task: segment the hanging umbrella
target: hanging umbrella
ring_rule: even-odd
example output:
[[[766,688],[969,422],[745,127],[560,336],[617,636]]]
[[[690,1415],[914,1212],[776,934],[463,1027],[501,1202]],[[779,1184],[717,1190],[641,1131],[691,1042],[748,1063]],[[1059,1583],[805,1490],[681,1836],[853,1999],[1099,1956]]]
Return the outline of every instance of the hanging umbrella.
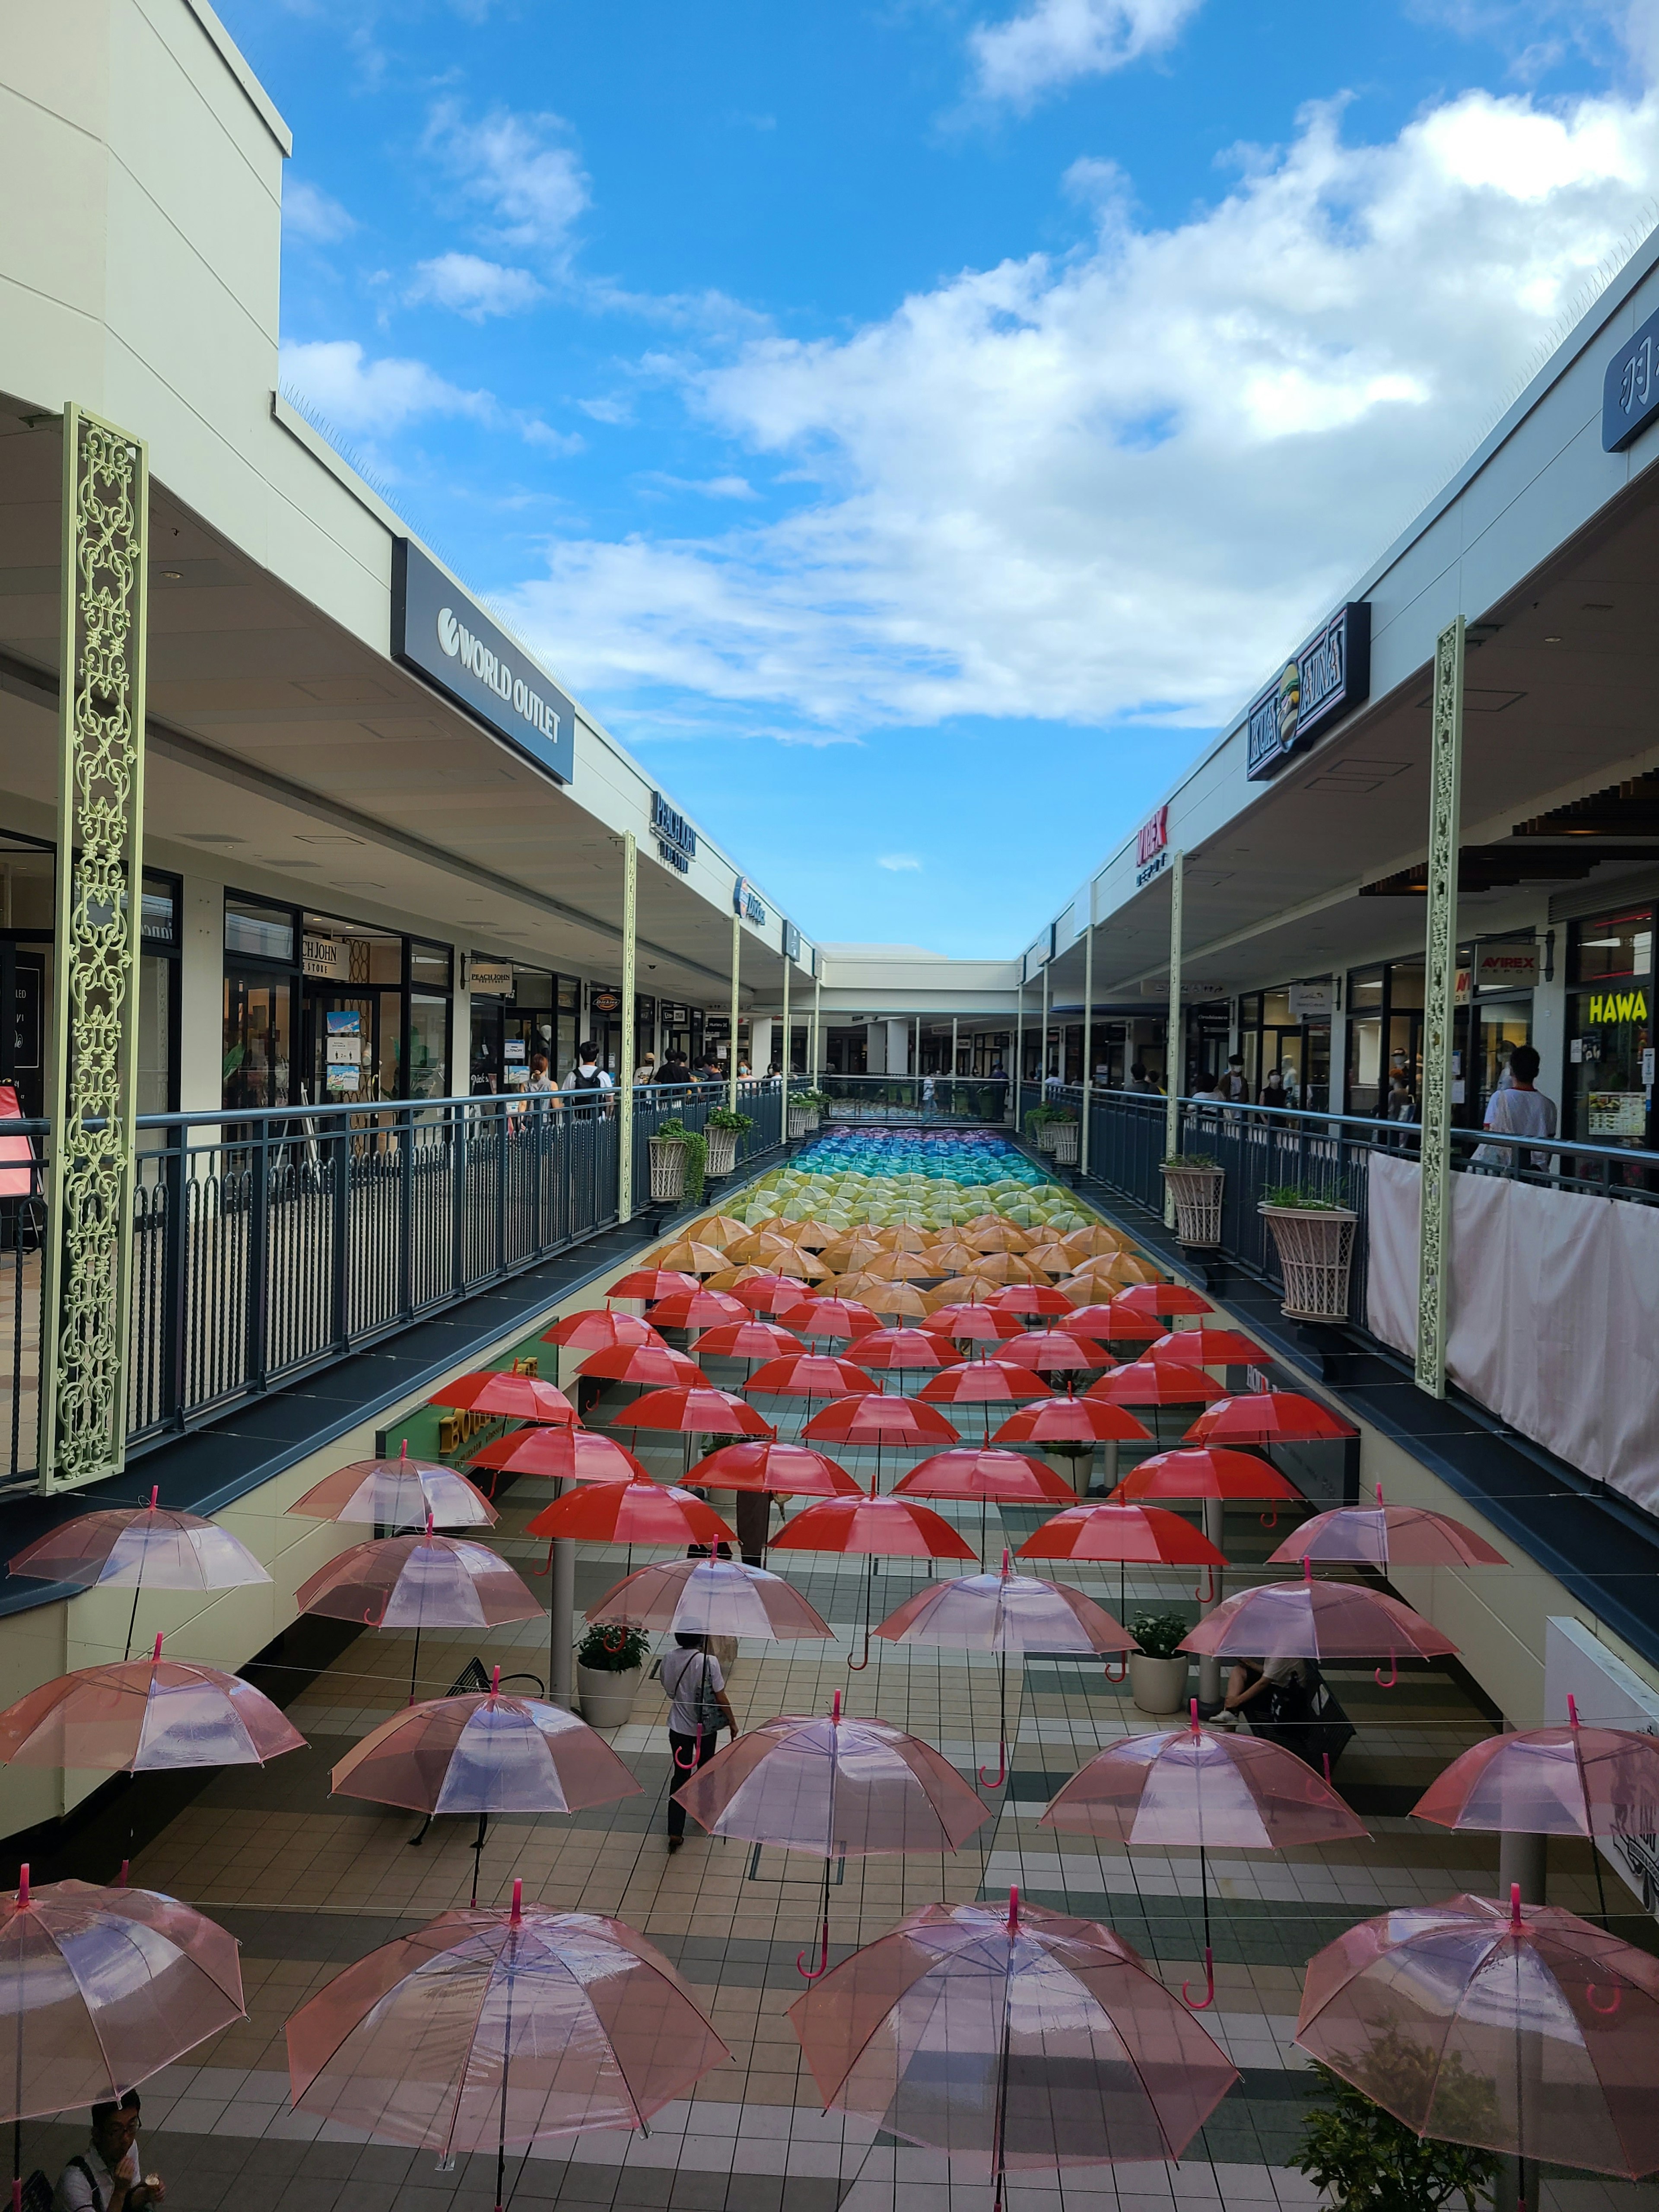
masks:
[[[1112,1354],[1105,1346],[1073,1331],[1056,1327],[1024,1332],[1010,1339],[1000,1347],[1000,1358],[1029,1366],[1040,1374],[1073,1376],[1091,1370],[1101,1371],[1113,1364]]]
[[[1296,1393],[1267,1391],[1218,1399],[1197,1418],[1188,1433],[1188,1441],[1196,1443],[1262,1446],[1279,1442],[1348,1438],[1358,1433],[1352,1425],[1340,1420],[1316,1401]]]
[[[875,1314],[865,1304],[835,1297],[819,1297],[802,1305],[786,1310],[779,1317],[798,1334],[807,1338],[854,1339],[876,1331],[881,1326]]]
[[[927,1328],[887,1328],[851,1340],[847,1356],[860,1367],[874,1372],[926,1371],[939,1369],[951,1358],[951,1348]]]
[[[926,1325],[931,1328],[942,1312],[953,1312],[970,1306],[979,1308],[1002,1285],[994,1279],[971,1269],[960,1276],[948,1279],[922,1295],[929,1318]],[[1011,1328],[1000,1333],[1012,1333]],[[1015,1317],[1006,1317],[1012,1322]]]
[[[930,1243],[932,1232],[920,1224],[900,1223],[878,1228],[873,1231],[878,1243],[886,1250],[915,1253],[925,1251]]]
[[[612,1381],[645,1389],[713,1387],[695,1358],[660,1343],[654,1346],[619,1346],[595,1352],[584,1360],[580,1371],[584,1378]]]
[[[1385,1506],[1378,1483],[1375,1508],[1344,1507],[1318,1514],[1305,1521],[1269,1555],[1267,1565],[1299,1565],[1304,1559],[1328,1563],[1360,1563],[1384,1569],[1391,1563],[1412,1566],[1510,1565],[1504,1554],[1456,1518],[1416,1506]]]
[[[1419,2135],[1476,2145],[1501,2154],[1637,2179],[1659,2169],[1659,2100],[1654,2097],[1655,2051],[1659,2045],[1659,1961],[1564,1910],[1521,1905],[1516,1885],[1508,1904],[1470,1894],[1395,1910],[1351,1929],[1310,1960],[1305,1976],[1296,2043]]]
[[[724,1444],[691,1468],[690,1480],[711,1488],[773,1492],[781,1495],[864,1496],[863,1487],[851,1474],[824,1455],[803,1445],[769,1442]]]
[[[9,1573],[68,1583],[79,1588],[104,1587],[133,1591],[123,1656],[130,1657],[143,1588],[204,1591],[270,1583],[270,1574],[239,1540],[211,1521],[192,1514],[159,1507],[159,1491],[154,1486],[144,1506],[105,1508],[87,1511],[38,1537],[11,1558]]]
[[[335,1557],[295,1593],[297,1610],[389,1629],[412,1628],[415,1632],[410,1698],[414,1702],[421,1634],[429,1628],[492,1626],[543,1618],[543,1607],[515,1571],[499,1556],[479,1545],[434,1534],[429,1522],[424,1533],[389,1537],[361,1544]]]
[[[1086,1396],[1050,1396],[1018,1408],[994,1433],[991,1441],[1000,1445],[1033,1444],[1044,1448],[1080,1445],[1092,1448],[1093,1443],[1150,1443],[1152,1438],[1138,1421],[1118,1407]]]
[[[426,1402],[443,1407],[535,1422],[574,1424],[575,1409],[564,1394],[552,1384],[527,1375],[483,1371],[462,1376],[429,1396]]]
[[[1048,1395],[1048,1387],[1029,1364],[1003,1357],[1000,1356],[957,1362],[929,1376],[918,1393],[919,1400],[930,1404],[1011,1405]]]
[[[924,1255],[931,1264],[933,1273],[941,1279],[975,1272],[980,1255],[974,1248],[963,1243],[956,1236],[939,1241]]]
[[[1173,1282],[1132,1286],[1121,1292],[1115,1302],[1127,1310],[1152,1318],[1169,1319],[1206,1316],[1215,1310],[1212,1302],[1190,1285]]]
[[[847,1297],[865,1306],[884,1322],[890,1316],[901,1322],[921,1323],[929,1313],[924,1294],[911,1284],[863,1276],[854,1279],[843,1279],[842,1291]]]
[[[663,1340],[653,1324],[641,1317],[592,1308],[568,1316],[544,1333],[541,1341],[586,1352],[625,1346],[661,1345]]]
[[[1075,1258],[1057,1239],[1050,1240],[1029,1249],[1025,1255],[1032,1266],[1052,1278],[1068,1277],[1074,1273]]]
[[[1121,1250],[1114,1255],[1087,1257],[1079,1263],[1075,1275],[1061,1287],[1085,1286],[1087,1296],[1097,1297],[1103,1290],[1114,1291],[1127,1287],[1152,1285],[1162,1279],[1157,1268],[1142,1257]]]
[[[939,1515],[914,1499],[872,1493],[818,1500],[798,1515],[773,1539],[772,1550],[802,1550],[867,1557],[870,1562],[864,1594],[863,1648],[860,1661],[848,1660],[849,1669],[860,1672],[868,1664],[873,1563],[877,1557],[973,1559],[973,1552],[956,1529]]]
[[[971,1275],[997,1287],[1027,1286],[1048,1291],[1050,1287],[1039,1270],[1017,1249],[981,1252]]]
[[[1252,1366],[1269,1358],[1261,1346],[1236,1329],[1211,1328],[1201,1325],[1195,1328],[1168,1332],[1156,1340],[1150,1348],[1152,1357],[1158,1359],[1208,1367]]]
[[[672,1292],[653,1304],[650,1318],[653,1326],[661,1328],[699,1329],[744,1321],[749,1317],[749,1310],[743,1302],[728,1294],[704,1288]]]
[[[636,1457],[610,1436],[579,1427],[574,1430],[532,1429],[517,1431],[485,1444],[471,1462],[473,1468],[583,1481],[650,1480],[647,1471]]]
[[[1176,2160],[1241,2076],[1216,2043],[1121,1939],[1104,1927],[1020,1903],[1012,1890],[1006,1911],[988,1903],[926,1905],[830,1972],[790,2008],[789,2015],[826,2108],[859,2114],[885,2132],[961,2157],[994,2182],[994,2212],[1001,2212],[1004,2175],[1049,2166]]]
[[[237,1942],[222,1928],[171,1897],[143,1888],[96,1886],[73,1879],[33,1888],[26,1862],[15,1892],[0,1894],[0,2118],[13,2122],[12,2205],[22,2203],[21,2120],[99,2103],[115,2103],[127,2092],[246,2014]]]
[[[674,1792],[693,1818],[713,1835],[809,1853],[824,1861],[819,1962],[809,1970],[799,1954],[796,1969],[812,1982],[829,1969],[830,1870],[838,1858],[953,1851],[990,1817],[988,1810],[937,1749],[884,1721],[843,1718],[838,1691],[830,1717],[785,1716],[763,1723],[726,1745]]]
[[[428,1815],[477,1815],[477,1822],[471,1903],[477,1906],[479,1864],[490,1813],[571,1813],[641,1793],[641,1784],[603,1738],[573,1713],[536,1699],[501,1693],[499,1665],[487,1693],[451,1695],[410,1706],[370,1731],[331,1771],[332,1794],[421,1811]]]
[[[930,1403],[872,1390],[866,1395],[833,1401],[802,1425],[802,1439],[853,1447],[874,1447],[876,1454],[875,1488],[879,1489],[882,1451],[885,1443],[915,1446],[935,1443],[954,1443],[959,1441],[959,1431]]]
[[[1208,2009],[1215,1997],[1206,1851],[1212,1848],[1269,1850],[1316,1846],[1364,1838],[1368,1832],[1339,1795],[1291,1752],[1256,1736],[1201,1727],[1194,1699],[1188,1726],[1127,1737],[1104,1747],[1058,1793],[1041,1818],[1040,1826],[1129,1845],[1198,1845],[1204,1927],[1205,1996],[1193,2002],[1184,1983],[1181,1995],[1196,2010]]]
[[[81,1668],[39,1686],[0,1713],[0,1762],[136,1772],[191,1766],[258,1764],[304,1746],[304,1739],[274,1705],[250,1684],[218,1668],[161,1656],[162,1636],[157,1635],[149,1658]]]
[[[715,1247],[697,1243],[689,1238],[683,1238],[654,1255],[654,1264],[664,1272],[683,1273],[701,1278],[718,1273],[727,1264],[723,1252]]]
[[[700,1358],[772,1359],[805,1350],[800,1338],[778,1323],[748,1318],[742,1322],[732,1322],[703,1331],[696,1346]]]
[[[1397,1684],[1399,1654],[1432,1659],[1454,1655],[1459,1648],[1438,1629],[1398,1600],[1362,1584],[1313,1582],[1310,1572],[1303,1582],[1257,1586],[1225,1600],[1196,1626],[1178,1648],[1200,1655],[1271,1660],[1297,1657],[1335,1663],[1388,1656],[1390,1676],[1376,1672],[1381,1687]]]
[[[652,1267],[632,1271],[618,1280],[605,1294],[607,1300],[635,1299],[651,1303],[678,1292],[695,1292],[699,1287],[696,1275]]]
[[[732,1285],[730,1292],[751,1313],[775,1314],[780,1309],[810,1303],[814,1294],[809,1284],[796,1276],[757,1270],[745,1279]]]
[[[793,1271],[805,1273],[805,1256],[789,1237],[780,1232],[782,1224],[760,1227],[728,1248],[727,1261],[753,1266],[788,1266]]]
[[[751,1233],[747,1225],[733,1218],[717,1213],[697,1220],[690,1225],[686,1235],[693,1241],[723,1250]]]
[[[1121,1406],[1193,1406],[1225,1399],[1224,1389],[1200,1368],[1144,1356],[1111,1370],[1085,1394],[1091,1399]],[[1207,1441],[1193,1433],[1191,1441]],[[1243,1404],[1254,1401],[1242,1399],[1234,1402]]]
[[[1054,1326],[1106,1343],[1133,1343],[1146,1346],[1164,1333],[1160,1323],[1142,1315],[1122,1311],[1116,1300],[1069,1310],[1066,1315],[1056,1317]]]
[[[962,1240],[982,1254],[1024,1254],[1037,1241],[1018,1225],[998,1218],[968,1224],[963,1230]]]
[[[742,1387],[746,1394],[833,1399],[878,1394],[879,1387],[861,1367],[837,1358],[798,1352],[769,1360],[752,1374]]]
[[[293,2106],[383,2140],[437,2151],[445,2160],[477,2149],[495,2152],[495,2212],[502,2212],[506,2154],[595,2128],[635,2130],[730,2054],[668,1961],[641,1936],[615,1919],[521,1903],[521,1882],[514,1881],[511,1911],[453,1911],[348,1966],[288,2021],[286,2028]]]
[[[986,1301],[996,1311],[1016,1316],[1038,1316],[1070,1317],[1075,1313],[1075,1302],[1062,1290],[1047,1284],[1016,1284],[994,1291]]]
[[[801,1250],[818,1252],[833,1243],[840,1233],[837,1230],[820,1221],[810,1219],[790,1224],[791,1241]]]
[[[661,1389],[637,1399],[617,1416],[617,1425],[682,1435],[685,1438],[684,1473],[690,1469],[692,1437],[697,1436],[755,1437],[775,1442],[775,1431],[745,1399],[719,1389],[708,1388]]]
[[[883,1620],[873,1633],[896,1644],[949,1646],[994,1652],[998,1658],[1000,1716],[999,1769],[991,1788],[1002,1786],[1007,1773],[1006,1657],[1012,1652],[1097,1654],[1139,1650],[1135,1638],[1081,1590],[1013,1573],[1009,1551],[1004,1548],[1000,1570],[929,1584]]]
[[[819,1258],[827,1270],[837,1273],[855,1272],[867,1261],[880,1255],[884,1249],[870,1232],[859,1231],[837,1239],[821,1249]]]
[[[1121,1503],[1212,1500],[1238,1502],[1301,1502],[1301,1492],[1266,1461],[1249,1454],[1210,1446],[1159,1452],[1144,1460],[1125,1477],[1119,1492]]]
[[[646,1565],[622,1579],[586,1609],[588,1622],[640,1630],[738,1637],[769,1641],[830,1638],[834,1632],[807,1600],[781,1577],[737,1560],[687,1559]]]
[[[860,1272],[875,1281],[912,1282],[934,1278],[938,1271],[915,1251],[902,1250],[879,1251],[863,1263]]]
[[[1182,1517],[1157,1507],[1114,1502],[1073,1504],[1041,1526],[1021,1545],[1016,1556],[1024,1559],[1068,1559],[1078,1561],[1120,1563],[1120,1609],[1127,1607],[1127,1565],[1200,1565],[1211,1569],[1226,1565],[1224,1556],[1210,1539]]]
[[[990,1342],[1005,1339],[1018,1332],[1018,1316],[1000,1310],[988,1300],[960,1304],[942,1304],[931,1308],[926,1330],[957,1341]]]
[[[1121,1233],[1097,1222],[1066,1234],[1060,1240],[1075,1257],[1110,1256],[1124,1249],[1125,1240]]]
[[[705,1500],[683,1487],[646,1482],[592,1484],[550,1503],[526,1524],[526,1534],[553,1541],[562,1539],[640,1546],[671,1546],[677,1548],[735,1540],[732,1532]]]
[[[1049,1468],[1019,1453],[979,1447],[965,1447],[942,1451],[918,1463],[898,1480],[891,1494],[959,1500],[1018,1504],[1069,1504],[1076,1496],[1073,1486]]]
[[[409,1459],[406,1444],[398,1459],[353,1462],[331,1474],[286,1509],[288,1514],[338,1522],[362,1523],[395,1530],[424,1528],[429,1516],[434,1525],[452,1528],[494,1525],[498,1516],[491,1505],[466,1477],[442,1463]],[[537,1428],[519,1433],[535,1437],[560,1433]]]

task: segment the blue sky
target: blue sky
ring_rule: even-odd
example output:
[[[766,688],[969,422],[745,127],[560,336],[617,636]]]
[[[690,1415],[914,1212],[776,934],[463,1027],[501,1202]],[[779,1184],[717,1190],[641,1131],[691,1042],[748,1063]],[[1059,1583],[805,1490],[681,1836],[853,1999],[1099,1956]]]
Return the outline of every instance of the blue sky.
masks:
[[[1271,0],[221,0],[221,11],[295,131],[284,223],[283,374],[413,522],[812,935],[997,955],[1024,942],[1486,429],[1528,367],[1659,210],[1656,4]]]

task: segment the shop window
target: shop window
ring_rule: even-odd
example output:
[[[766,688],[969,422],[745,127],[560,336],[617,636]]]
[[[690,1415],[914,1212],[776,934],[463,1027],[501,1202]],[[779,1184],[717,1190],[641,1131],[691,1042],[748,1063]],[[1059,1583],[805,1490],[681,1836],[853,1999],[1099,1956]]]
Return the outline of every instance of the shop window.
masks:
[[[137,1111],[140,1115],[166,1114],[178,1109],[179,909],[182,887],[179,878],[146,870],[142,878],[136,1085]],[[140,1146],[159,1139],[159,1133],[143,1133]]]
[[[415,992],[411,993],[410,1006],[410,1049],[408,1096],[413,1099],[434,1099],[447,1096],[450,1028],[450,1000]]]
[[[410,981],[412,988],[420,991],[447,993],[453,988],[453,955],[450,947],[412,939],[410,949]]]
[[[1651,909],[1644,908],[1604,919],[1580,922],[1573,931],[1571,981],[1589,984],[1601,979],[1649,975],[1652,970],[1653,919]]]
[[[266,904],[234,894],[226,894],[224,938],[226,953],[265,959],[288,965],[296,964],[296,915],[291,908]]]
[[[554,978],[550,972],[515,965],[514,1004],[518,1010],[526,1012],[552,1009],[554,1005]]]
[[[1651,1140],[1654,1079],[1653,981],[1653,913],[1650,908],[1578,923],[1572,934],[1571,976],[1577,988],[1570,991],[1565,1124],[1570,1133],[1588,1140],[1641,1147]]]

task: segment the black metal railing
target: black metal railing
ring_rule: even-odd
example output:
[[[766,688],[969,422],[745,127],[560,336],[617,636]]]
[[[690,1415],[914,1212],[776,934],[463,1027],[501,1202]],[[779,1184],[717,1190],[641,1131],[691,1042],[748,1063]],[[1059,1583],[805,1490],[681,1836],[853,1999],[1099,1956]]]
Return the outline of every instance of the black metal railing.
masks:
[[[1008,1087],[1005,1079],[927,1075],[892,1076],[823,1074],[816,1078],[816,1086],[830,1101],[828,1119],[834,1121],[1000,1123],[1006,1121]]]

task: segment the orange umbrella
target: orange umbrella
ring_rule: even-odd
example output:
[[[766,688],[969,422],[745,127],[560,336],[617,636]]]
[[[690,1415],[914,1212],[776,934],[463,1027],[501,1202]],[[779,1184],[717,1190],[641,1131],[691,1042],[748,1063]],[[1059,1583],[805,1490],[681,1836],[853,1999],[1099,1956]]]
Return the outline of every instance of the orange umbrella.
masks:
[[[483,1371],[465,1375],[432,1395],[426,1402],[441,1407],[532,1421],[574,1424],[577,1414],[568,1398],[552,1384],[526,1375]]]
[[[699,1243],[724,1250],[733,1243],[751,1234],[748,1225],[732,1218],[717,1213],[692,1223],[687,1233],[689,1237]]]
[[[1122,1235],[1103,1224],[1094,1223],[1066,1234],[1059,1240],[1071,1252],[1080,1258],[1112,1255],[1124,1249],[1126,1241]]]
[[[889,1281],[915,1281],[933,1277],[938,1272],[910,1249],[879,1252],[864,1265],[862,1272],[872,1279]]]
[[[1075,1270],[1075,1255],[1057,1242],[1052,1241],[1031,1248],[1025,1255],[1033,1266],[1052,1277],[1070,1276]]]
[[[930,1316],[937,1316],[940,1310],[981,1304],[1001,1285],[998,1280],[978,1272],[946,1279],[932,1291],[924,1294],[924,1304]]]
[[[980,1255],[975,1248],[966,1243],[959,1237],[935,1243],[926,1255],[938,1274],[943,1276],[973,1273],[976,1268]]]
[[[927,1249],[931,1240],[930,1233],[911,1224],[902,1224],[881,1228],[872,1232],[878,1244],[885,1250],[895,1252],[921,1253]]]
[[[1114,1289],[1133,1285],[1154,1284],[1161,1279],[1156,1269],[1146,1261],[1122,1251],[1113,1255],[1091,1258],[1079,1263],[1073,1279]]]
[[[884,1249],[870,1233],[860,1231],[839,1238],[823,1249],[820,1255],[826,1267],[836,1272],[852,1272],[861,1267],[866,1260],[880,1255]]]
[[[793,1225],[793,1241],[798,1249],[818,1252],[835,1241],[842,1232],[819,1221],[809,1219]]]
[[[878,1316],[896,1316],[907,1320],[921,1321],[928,1311],[923,1294],[911,1284],[866,1279],[860,1281],[857,1300]]]
[[[695,1291],[698,1287],[698,1278],[693,1274],[650,1267],[629,1272],[606,1291],[607,1301],[622,1298],[655,1301],[678,1291]]]
[[[969,1224],[963,1230],[963,1240],[981,1253],[1022,1254],[1029,1250],[1036,1240],[1014,1224],[1000,1219],[994,1219],[988,1222]]]
[[[999,1285],[1034,1284],[1042,1280],[1041,1272],[1016,1250],[1000,1250],[982,1255],[975,1272],[980,1278]]]
[[[720,1272],[728,1263],[720,1249],[684,1238],[659,1251],[655,1257],[657,1266],[663,1269],[687,1273],[701,1277]]]
[[[775,1231],[755,1231],[728,1249],[728,1262],[760,1266],[787,1266],[795,1272],[795,1263],[801,1255],[791,1238]]]

